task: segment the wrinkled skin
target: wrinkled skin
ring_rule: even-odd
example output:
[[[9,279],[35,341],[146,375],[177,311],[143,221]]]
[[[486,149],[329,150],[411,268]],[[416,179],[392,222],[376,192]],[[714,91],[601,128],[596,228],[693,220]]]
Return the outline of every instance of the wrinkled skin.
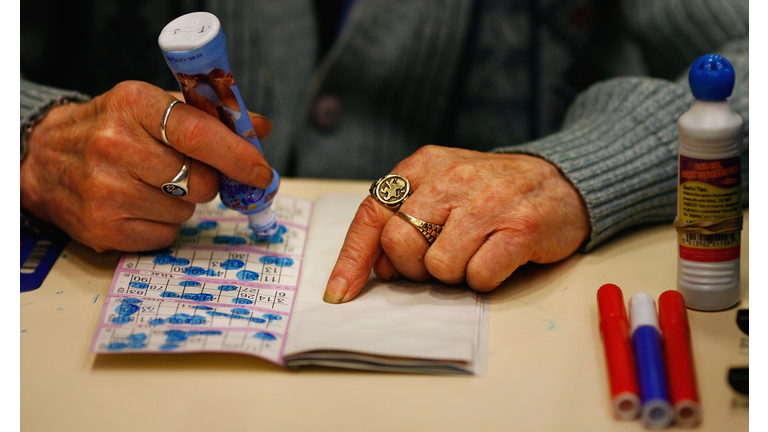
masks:
[[[160,124],[166,109],[176,96],[147,83],[127,81],[86,103],[73,103],[53,108],[27,137],[28,151],[21,164],[21,206],[31,214],[60,227],[76,240],[98,251],[112,250],[135,251],[151,250],[170,245],[177,237],[181,224],[193,214],[196,204],[212,200],[218,192],[218,170],[243,183],[262,188],[268,187],[272,178],[271,169],[258,150],[207,113],[185,104],[176,104],[168,118],[167,133],[171,148],[161,141]],[[159,187],[177,175],[185,160],[185,155],[191,156],[189,194],[181,198],[166,196]],[[251,116],[259,139],[266,137],[271,129],[271,123],[263,117]]]
[[[590,234],[589,216],[582,198],[570,182],[549,162],[533,156],[512,154],[494,154],[428,145],[397,165],[391,172],[405,176],[411,183],[412,194],[401,206],[400,211],[424,221],[444,225],[443,231],[431,246],[417,229],[369,196],[362,203],[350,227],[338,260],[331,274],[324,298],[327,303],[348,302],[357,296],[365,284],[372,267],[379,278],[390,281],[401,276],[417,281],[425,281],[434,278],[451,285],[466,281],[471,288],[485,293],[497,287],[525,262],[548,263],[559,261],[574,253]]]

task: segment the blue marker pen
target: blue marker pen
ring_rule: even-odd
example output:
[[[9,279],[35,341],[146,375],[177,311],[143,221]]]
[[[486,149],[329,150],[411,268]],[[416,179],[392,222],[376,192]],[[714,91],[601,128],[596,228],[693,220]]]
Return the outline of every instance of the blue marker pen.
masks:
[[[230,70],[225,37],[218,18],[208,12],[193,12],[170,21],[161,32],[158,42],[169,67],[178,81],[187,103],[196,107],[219,119],[233,131],[256,147],[263,154],[262,148],[254,130],[249,115]],[[279,230],[271,205],[280,183],[280,177],[273,168],[273,182],[264,190],[237,182],[220,172],[220,198],[225,205],[248,216],[250,226],[258,239],[267,240]]]
[[[629,320],[638,373],[642,406],[641,411],[641,416],[646,427],[655,429],[668,427],[674,418],[674,412],[670,404],[663,358],[661,340],[661,334],[654,299],[647,293],[637,293],[629,301]]]

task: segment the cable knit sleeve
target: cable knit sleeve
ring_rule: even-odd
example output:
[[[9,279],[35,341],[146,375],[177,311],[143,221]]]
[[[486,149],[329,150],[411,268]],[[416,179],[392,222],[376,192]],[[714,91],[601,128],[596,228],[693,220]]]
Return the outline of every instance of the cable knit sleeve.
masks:
[[[21,77],[20,82],[20,120],[22,134],[28,125],[47,112],[51,107],[64,101],[80,102],[90,100],[90,97],[76,91],[59,89],[34,83]],[[20,151],[22,159],[26,151],[23,139],[22,138]]]
[[[690,107],[692,100],[686,78],[682,77],[675,82],[652,78],[628,77],[609,80],[594,85],[578,96],[569,109],[561,132],[521,146],[498,148],[497,152],[525,153],[541,157],[555,164],[582,194],[588,208],[593,231],[584,249],[590,249],[622,230],[638,224],[674,220],[676,209],[678,133],[676,120]],[[737,73],[736,86],[730,100],[731,106],[745,119],[745,135],[742,160],[743,192],[745,205],[748,199],[748,115],[749,97],[748,38],[729,44],[718,52],[731,61]]]

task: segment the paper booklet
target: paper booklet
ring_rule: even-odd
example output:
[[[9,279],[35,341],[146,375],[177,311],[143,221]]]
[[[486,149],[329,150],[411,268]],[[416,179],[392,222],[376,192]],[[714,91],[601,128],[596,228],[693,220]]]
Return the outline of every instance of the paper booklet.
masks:
[[[314,365],[370,370],[440,374],[485,374],[489,320],[489,298],[462,286],[448,286],[436,282],[382,281],[372,275],[360,295],[353,301],[338,305],[326,304],[321,298],[352,218],[364,195],[327,195],[315,201],[278,194],[273,205],[281,228],[269,241],[255,241],[248,226],[246,217],[215,202],[198,206],[194,215],[182,228],[178,240],[169,248],[149,253],[123,253],[116,270],[91,347],[94,353],[158,353],[229,352],[253,355],[290,368]]]

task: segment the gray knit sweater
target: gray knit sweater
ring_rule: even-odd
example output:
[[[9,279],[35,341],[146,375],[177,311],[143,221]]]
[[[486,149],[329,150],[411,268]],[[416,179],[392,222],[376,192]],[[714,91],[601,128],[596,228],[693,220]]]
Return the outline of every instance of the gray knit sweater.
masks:
[[[590,249],[621,230],[642,223],[673,220],[676,211],[677,119],[692,104],[685,68],[699,55],[715,51],[729,58],[737,72],[737,84],[730,105],[744,117],[743,197],[748,201],[748,0],[623,0],[615,20],[599,13],[606,2],[599,0],[542,1],[400,0],[357,0],[331,50],[317,63],[316,19],[309,0],[250,1],[206,1],[206,7],[220,18],[227,37],[232,69],[249,108],[270,118],[275,126],[264,146],[266,157],[277,170],[298,176],[373,179],[389,172],[396,163],[427,143],[488,151],[535,154],[554,163],[579,190],[587,203],[593,230],[586,249]],[[21,79],[21,124],[34,119],[57,99],[88,100],[85,94],[38,85]],[[582,70],[600,71],[601,76],[626,75],[596,83],[573,99]],[[673,81],[640,76],[649,72],[678,78]],[[639,61],[637,46],[642,46],[646,61]]]

